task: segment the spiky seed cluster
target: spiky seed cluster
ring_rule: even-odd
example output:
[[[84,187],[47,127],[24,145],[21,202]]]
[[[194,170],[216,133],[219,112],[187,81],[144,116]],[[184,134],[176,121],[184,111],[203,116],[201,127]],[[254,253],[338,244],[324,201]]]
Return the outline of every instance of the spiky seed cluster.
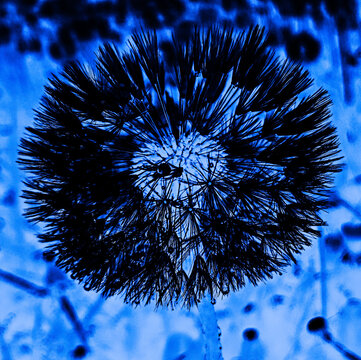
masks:
[[[27,134],[21,141],[19,164],[29,173],[23,195],[29,204],[25,215],[32,221],[45,223],[44,233],[38,237],[49,246],[47,251],[56,256],[58,265],[84,284],[85,288],[100,291],[107,296],[122,293],[126,302],[137,303],[154,301],[158,305],[194,305],[208,290],[213,297],[244,287],[247,279],[254,284],[277,273],[318,235],[317,226],[324,224],[317,212],[326,206],[327,191],[331,184],[333,172],[340,171],[337,135],[329,120],[331,100],[324,89],[299,97],[312,83],[309,73],[294,63],[279,60],[267,48],[263,29],[255,27],[241,33],[221,26],[202,30],[196,28],[188,42],[179,42],[174,36],[167,53],[160,51],[156,33],[143,31],[132,35],[127,52],[121,53],[108,43],[99,50],[96,66],[92,68],[74,62],[66,66],[60,77],[53,75],[35,118],[35,126],[27,128]]]

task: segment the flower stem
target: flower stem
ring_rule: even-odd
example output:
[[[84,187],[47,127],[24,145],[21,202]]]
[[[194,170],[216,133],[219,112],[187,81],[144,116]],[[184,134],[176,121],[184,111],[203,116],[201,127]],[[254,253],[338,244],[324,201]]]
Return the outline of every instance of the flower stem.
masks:
[[[207,294],[198,305],[198,309],[201,323],[202,331],[204,337],[205,353],[205,360],[223,360],[222,352],[222,348],[220,338],[220,330],[218,326],[217,321],[215,310],[209,294]]]

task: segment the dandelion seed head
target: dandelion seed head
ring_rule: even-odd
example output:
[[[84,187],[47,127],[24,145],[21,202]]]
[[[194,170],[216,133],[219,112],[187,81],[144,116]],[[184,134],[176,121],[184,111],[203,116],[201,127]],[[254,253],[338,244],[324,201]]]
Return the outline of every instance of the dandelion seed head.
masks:
[[[203,29],[195,28],[189,41],[178,40],[175,35],[169,49],[174,53],[166,56],[160,51],[156,32],[140,31],[131,37],[128,50],[120,53],[115,46],[107,44],[100,48],[95,68],[75,62],[65,66],[62,74],[51,78],[35,117],[35,122],[21,142],[19,164],[31,174],[25,182],[24,197],[29,205],[25,214],[32,221],[45,223],[44,233],[38,235],[56,259],[56,264],[66,270],[88,290],[100,291],[106,296],[121,294],[126,303],[136,304],[155,302],[156,306],[195,305],[208,292],[212,298],[241,289],[248,282],[254,285],[281,272],[319,233],[317,228],[324,224],[318,212],[325,208],[333,173],[340,171],[337,134],[329,119],[331,102],[326,90],[320,89],[308,96],[301,94],[313,84],[309,74],[300,65],[278,59],[267,47],[263,30],[257,26],[242,32],[220,26]]]

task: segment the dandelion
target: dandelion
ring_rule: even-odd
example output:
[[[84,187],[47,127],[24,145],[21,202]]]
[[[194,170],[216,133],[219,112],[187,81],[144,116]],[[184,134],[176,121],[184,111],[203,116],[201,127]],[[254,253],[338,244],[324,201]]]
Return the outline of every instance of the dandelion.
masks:
[[[324,224],[318,212],[326,207],[333,174],[340,170],[336,130],[329,120],[331,100],[324,89],[311,92],[312,78],[300,65],[279,58],[267,48],[265,31],[257,26],[242,32],[218,26],[205,29],[195,28],[189,39],[180,41],[174,36],[164,47],[155,31],[141,31],[131,35],[127,50],[120,52],[114,45],[106,44],[99,49],[95,67],[73,62],[65,66],[60,76],[53,75],[37,110],[33,127],[28,127],[20,146],[19,164],[28,174],[23,195],[28,204],[25,214],[31,221],[44,223],[44,231],[38,236],[47,246],[46,252],[56,258],[56,264],[68,272],[88,290],[101,291],[106,297],[122,293],[125,301],[134,304],[155,302],[156,306],[195,305],[207,294],[214,298],[242,288],[248,282],[255,284],[277,274],[320,234],[316,228]]]

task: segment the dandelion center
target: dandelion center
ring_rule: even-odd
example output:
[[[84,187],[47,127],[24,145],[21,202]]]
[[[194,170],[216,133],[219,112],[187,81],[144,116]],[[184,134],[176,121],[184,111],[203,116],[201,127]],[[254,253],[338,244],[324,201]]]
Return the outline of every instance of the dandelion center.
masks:
[[[150,200],[157,200],[171,206],[173,215],[177,209],[190,211],[203,208],[204,204],[204,194],[209,186],[221,175],[224,176],[226,170],[226,152],[214,139],[202,135],[196,131],[190,131],[180,135],[178,139],[170,135],[164,138],[160,142],[152,140],[143,144],[135,154],[132,160],[132,173],[137,176],[136,186],[143,191],[144,197]]]

